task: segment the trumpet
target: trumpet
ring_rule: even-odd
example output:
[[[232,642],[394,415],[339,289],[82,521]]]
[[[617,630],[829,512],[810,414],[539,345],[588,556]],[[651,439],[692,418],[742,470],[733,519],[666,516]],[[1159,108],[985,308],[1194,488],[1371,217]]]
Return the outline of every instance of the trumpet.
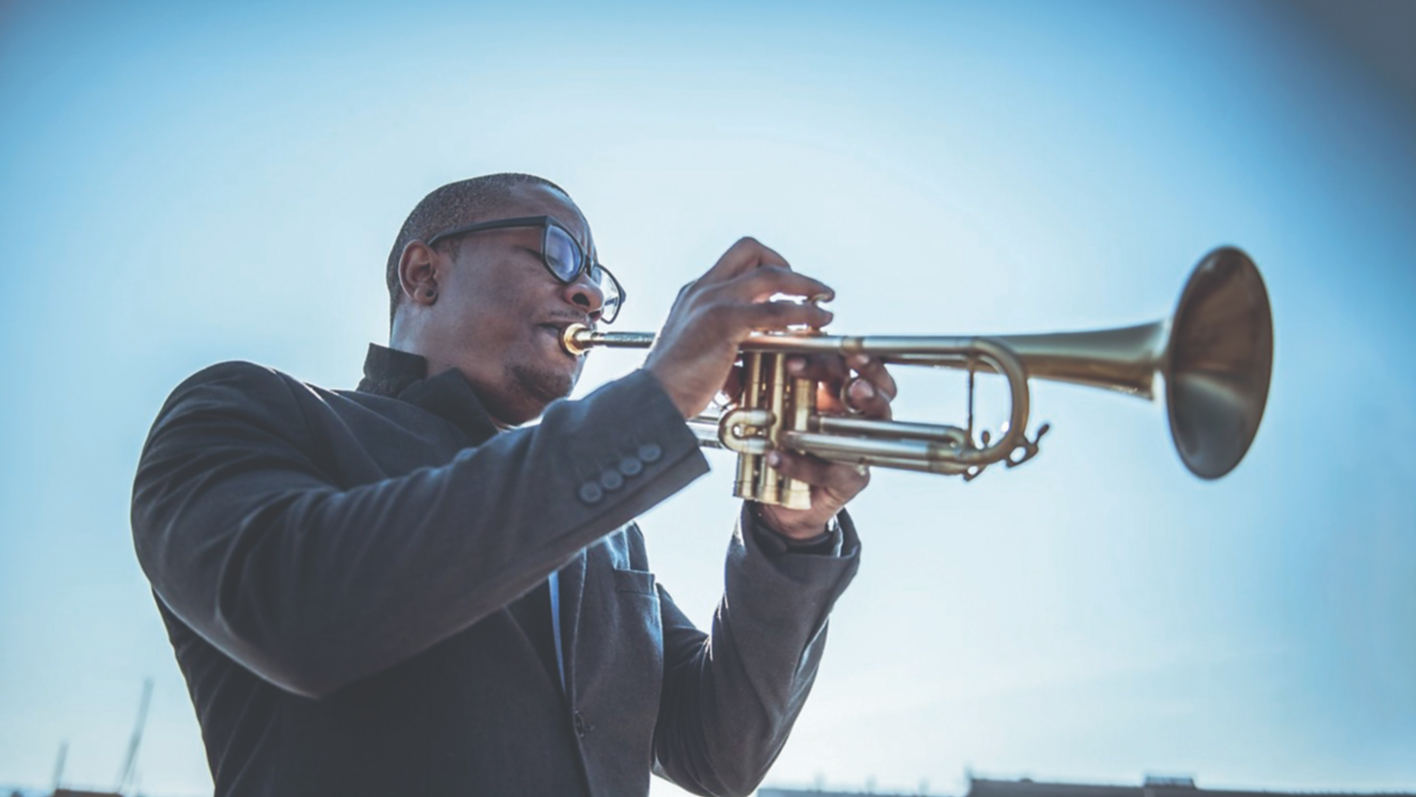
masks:
[[[1251,259],[1238,248],[1222,247],[1207,254],[1191,272],[1172,317],[1151,323],[1097,331],[993,336],[830,336],[813,331],[753,334],[740,345],[743,390],[717,415],[704,415],[689,421],[701,444],[738,453],[735,496],[796,509],[810,507],[810,486],[765,466],[764,457],[774,448],[784,448],[844,464],[876,466],[976,478],[992,463],[1012,468],[1036,456],[1046,423],[1029,436],[1030,378],[1061,381],[1106,389],[1152,401],[1164,392],[1170,430],[1181,461],[1197,477],[1209,480],[1225,476],[1243,459],[1256,434],[1266,405],[1272,365],[1273,335],[1270,305],[1261,275]],[[891,363],[968,370],[968,419],[965,426],[889,421],[818,413],[816,382],[787,375],[786,358],[796,355],[860,353]],[[975,435],[973,415],[975,373],[994,373],[1006,379],[1011,402],[1007,420],[996,439],[986,429]],[[563,333],[562,346],[577,356],[593,348],[649,348],[655,339],[652,333],[594,331],[574,324]]]

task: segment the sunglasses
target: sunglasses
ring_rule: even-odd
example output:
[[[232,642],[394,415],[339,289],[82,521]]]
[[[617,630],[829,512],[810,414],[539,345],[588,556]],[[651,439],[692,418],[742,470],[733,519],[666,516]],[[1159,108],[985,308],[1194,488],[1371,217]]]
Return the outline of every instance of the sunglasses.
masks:
[[[458,236],[490,230],[529,227],[542,228],[542,261],[548,271],[562,284],[569,284],[577,280],[583,272],[587,274],[590,282],[602,293],[601,321],[606,324],[613,323],[625,299],[625,292],[616,278],[592,257],[587,255],[568,230],[549,215],[513,218],[483,222],[440,232],[425,241],[430,248],[442,241]]]

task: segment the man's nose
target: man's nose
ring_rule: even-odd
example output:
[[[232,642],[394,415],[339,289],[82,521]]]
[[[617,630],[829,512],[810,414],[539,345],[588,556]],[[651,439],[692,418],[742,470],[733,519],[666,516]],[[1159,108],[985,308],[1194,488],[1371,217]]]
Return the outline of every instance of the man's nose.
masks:
[[[590,317],[591,321],[599,320],[604,304],[604,295],[601,289],[590,281],[588,274],[582,273],[576,280],[563,286],[563,299]]]

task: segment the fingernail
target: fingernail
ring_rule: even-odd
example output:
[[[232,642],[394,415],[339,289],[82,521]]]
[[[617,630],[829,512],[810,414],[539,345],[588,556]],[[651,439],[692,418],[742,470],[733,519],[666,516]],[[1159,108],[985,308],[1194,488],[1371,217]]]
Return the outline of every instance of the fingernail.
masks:
[[[792,357],[787,360],[786,367],[788,372],[794,375],[798,375],[806,371],[806,363],[804,359],[799,357]]]
[[[766,458],[767,464],[771,467],[776,468],[781,463],[781,457],[779,453],[775,451],[767,453]]]
[[[856,367],[862,367],[866,365],[870,362],[870,358],[866,355],[857,353],[850,356],[850,364]]]
[[[874,397],[876,392],[872,383],[865,380],[857,380],[852,387],[852,391],[857,394],[857,398],[868,399]]]

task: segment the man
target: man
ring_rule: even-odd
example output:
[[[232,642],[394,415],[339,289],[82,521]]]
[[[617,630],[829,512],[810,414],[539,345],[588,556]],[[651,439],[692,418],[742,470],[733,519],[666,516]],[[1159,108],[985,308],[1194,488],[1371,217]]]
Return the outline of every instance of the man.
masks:
[[[738,343],[753,331],[824,325],[831,314],[812,303],[770,297],[829,297],[830,291],[754,240],[743,239],[681,294],[643,368],[579,401],[565,401],[582,367],[558,342],[566,325],[612,321],[625,293],[597,261],[588,223],[564,191],[539,177],[503,174],[455,183],[434,191],[414,208],[388,260],[393,321],[389,349],[372,345],[359,391],[327,391],[248,363],[207,368],[178,387],[158,415],[139,464],[132,507],[135,541],[201,722],[217,795],[645,794],[652,770],[699,794],[748,794],[782,747],[813,680],[831,605],[855,573],[859,542],[841,507],[867,484],[865,472],[783,451],[772,466],[814,485],[810,510],[746,505],[728,554],[725,595],[708,636],[693,627],[650,573],[642,535],[632,520],[708,469],[684,420],[699,413],[731,376]],[[847,390],[856,411],[887,418],[894,385],[879,363],[862,360]],[[792,364],[836,390],[849,376],[844,363],[830,359]]]

